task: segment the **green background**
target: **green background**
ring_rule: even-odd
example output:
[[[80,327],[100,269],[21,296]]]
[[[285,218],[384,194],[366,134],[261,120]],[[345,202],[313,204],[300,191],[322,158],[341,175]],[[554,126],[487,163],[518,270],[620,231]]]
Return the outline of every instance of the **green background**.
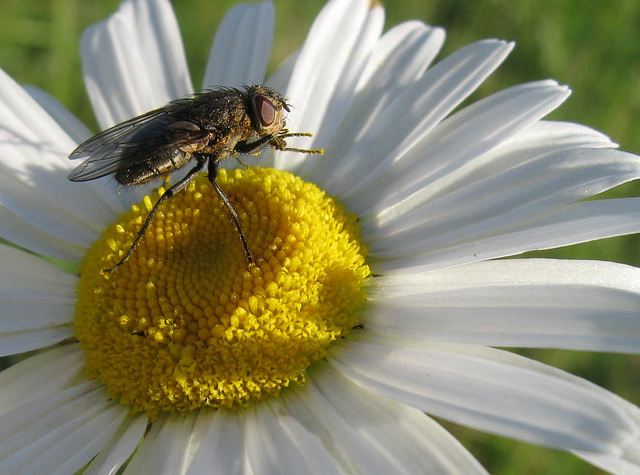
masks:
[[[609,134],[625,150],[640,154],[640,40],[640,3],[636,0],[562,0],[548,1],[396,0],[385,5],[387,14],[386,29],[405,20],[415,18],[447,28],[447,42],[440,58],[469,42],[494,37],[516,41],[516,48],[503,66],[487,80],[473,98],[478,98],[518,83],[548,78],[570,85],[575,93],[549,118],[583,123]],[[79,34],[89,25],[104,18],[117,9],[118,0],[88,2],[80,0],[0,0],[0,66],[19,82],[37,86],[52,94],[95,130],[96,126],[82,82],[78,49]],[[589,474],[601,472],[571,455],[476,432],[443,422],[445,426],[471,450],[492,474]],[[548,350],[528,350],[519,352],[587,378],[621,395],[635,404],[640,404],[640,359],[636,356]],[[236,2],[217,0],[175,0],[174,5],[183,36],[195,87],[199,84],[214,33],[222,15]],[[301,44],[311,23],[325,1],[276,0],[277,24],[271,69]],[[609,260],[640,266],[637,236],[610,239],[532,255]],[[638,184],[627,184],[605,196],[640,196]]]

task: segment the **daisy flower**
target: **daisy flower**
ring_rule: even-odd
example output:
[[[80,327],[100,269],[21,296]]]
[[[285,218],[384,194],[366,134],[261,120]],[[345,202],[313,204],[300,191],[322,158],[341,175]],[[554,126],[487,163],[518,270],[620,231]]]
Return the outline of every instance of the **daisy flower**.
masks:
[[[75,164],[66,157],[91,134],[52,97],[0,75],[0,236],[16,246],[2,245],[0,339],[3,356],[40,350],[0,373],[0,473],[221,473],[484,473],[483,467],[431,415],[482,431],[567,451],[613,473],[640,471],[640,411],[630,403],[580,378],[496,347],[530,347],[634,353],[640,351],[640,270],[608,262],[496,258],[640,231],[640,202],[636,199],[584,200],[640,176],[640,158],[618,150],[606,136],[581,125],[541,120],[567,98],[570,89],[549,80],[517,85],[465,107],[460,105],[510,52],[514,44],[496,40],[479,41],[435,62],[445,31],[414,20],[383,32],[383,8],[366,0],[330,0],[317,17],[303,46],[266,79],[275,11],[270,3],[236,5],[226,16],[215,37],[202,86],[264,84],[283,94],[292,105],[286,128],[314,135],[290,140],[293,147],[325,149],[324,157],[266,150],[245,169],[228,161],[216,180],[237,209],[256,264],[249,267],[228,213],[204,176],[163,205],[133,257],[112,273],[101,272],[122,257],[162,189],[142,188],[119,193],[107,179],[73,184],[66,177]],[[167,0],[126,0],[112,17],[88,29],[81,42],[85,83],[101,128],[109,127],[193,92],[175,17]]]

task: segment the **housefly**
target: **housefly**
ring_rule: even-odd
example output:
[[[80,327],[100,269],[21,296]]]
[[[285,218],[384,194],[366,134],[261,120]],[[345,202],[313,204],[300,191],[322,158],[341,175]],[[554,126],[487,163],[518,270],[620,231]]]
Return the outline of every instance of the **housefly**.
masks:
[[[172,101],[162,107],[113,126],[82,143],[70,154],[69,159],[86,159],[68,175],[69,180],[76,182],[89,181],[112,174],[121,185],[139,185],[162,178],[194,161],[194,165],[188,173],[164,192],[151,210],[126,254],[116,265],[106,270],[110,272],[122,265],[132,254],[141,241],[160,205],[165,201],[184,189],[207,164],[209,180],[230,214],[237,230],[249,264],[254,262],[237,213],[227,197],[215,181],[220,161],[231,156],[238,158],[237,154],[255,153],[267,145],[279,150],[321,155],[322,149],[308,150],[287,147],[286,138],[294,136],[310,136],[310,133],[290,133],[285,127],[284,111],[290,112],[286,99],[272,89],[257,84],[243,89],[225,88],[210,90]]]

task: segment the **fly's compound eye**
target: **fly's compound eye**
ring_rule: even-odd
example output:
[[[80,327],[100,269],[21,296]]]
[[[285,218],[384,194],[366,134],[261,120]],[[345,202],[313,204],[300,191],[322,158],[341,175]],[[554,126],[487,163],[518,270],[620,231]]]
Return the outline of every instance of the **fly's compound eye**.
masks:
[[[255,104],[257,115],[263,127],[267,127],[271,126],[274,122],[276,118],[276,108],[270,100],[264,96],[259,95],[255,97]]]

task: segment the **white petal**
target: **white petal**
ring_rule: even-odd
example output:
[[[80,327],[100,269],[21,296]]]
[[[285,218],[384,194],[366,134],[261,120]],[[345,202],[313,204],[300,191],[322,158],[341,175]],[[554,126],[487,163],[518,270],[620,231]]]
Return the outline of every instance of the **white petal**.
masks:
[[[462,240],[507,228],[524,220],[550,212],[562,206],[599,193],[626,182],[640,177],[640,161],[637,156],[614,150],[590,149],[576,149],[547,154],[505,171],[456,188],[449,188],[446,193],[413,210],[383,221],[372,220],[364,224],[366,231],[380,235],[379,241],[369,244],[375,256],[390,257],[427,251],[453,244]],[[413,206],[407,203],[407,210]]]
[[[621,448],[638,437],[640,423],[632,419],[627,403],[617,397],[561,371],[510,353],[490,348],[447,344],[423,344],[418,347],[411,347],[405,342],[391,341],[383,342],[361,332],[358,343],[353,340],[336,345],[331,362],[347,377],[364,388],[446,419],[475,428],[534,443],[563,449],[615,454],[621,452]]]
[[[392,28],[383,35],[375,46],[359,79],[358,91],[365,89],[372,99],[388,99],[420,77],[427,69],[440,50],[444,42],[446,33],[444,29],[428,25],[416,20],[410,20],[397,25]]]
[[[72,336],[73,332],[71,322],[75,308],[75,298],[73,293],[77,283],[77,277],[66,273],[43,259],[14,248],[0,244],[0,260],[4,263],[0,275],[0,355],[16,354],[52,345]]]
[[[3,141],[7,140],[40,144],[44,150],[71,151],[75,145],[74,141],[70,138],[60,126],[26,91],[0,68],[0,119]]]
[[[196,417],[195,412],[187,416],[164,416],[154,422],[151,430],[144,438],[138,450],[125,470],[124,474],[138,474],[177,475],[184,474],[193,455],[193,451],[191,447],[191,435]]]
[[[0,332],[6,332],[47,327],[70,323],[72,319],[75,307],[75,300],[74,291],[78,282],[78,277],[64,272],[57,267],[42,259],[17,249],[4,245],[0,245],[0,259],[3,264],[0,275]]]
[[[610,237],[640,232],[640,199],[634,198],[589,201],[562,207],[552,212],[522,220],[518,223],[478,235],[469,235],[463,240],[438,249],[426,249],[417,255],[389,259],[372,260],[371,264],[376,273],[387,273],[395,270],[411,268],[415,271],[421,271],[519,254],[527,251],[553,248]]]
[[[621,162],[613,164],[607,153],[594,152],[591,164],[582,159],[578,164],[579,157],[575,155],[573,168],[563,165],[565,156],[561,155],[557,163],[547,157],[557,154],[588,148],[611,148],[617,146],[599,132],[578,124],[557,122],[539,121],[524,129],[509,140],[488,152],[473,158],[468,162],[431,182],[410,196],[400,200],[385,209],[379,210],[380,206],[367,210],[360,215],[364,222],[365,228],[380,231],[391,229],[396,230],[406,224],[404,217],[414,210],[420,214],[421,206],[430,207],[429,213],[439,213],[435,206],[452,196],[460,190],[478,183],[493,185],[487,181],[495,177],[508,176],[523,167],[540,166],[534,173],[551,173],[542,166],[546,163],[553,175],[560,167],[571,172],[580,165],[591,165],[590,170],[594,178],[604,171],[600,167],[616,166],[620,170],[624,167],[629,172],[637,167],[637,161],[621,155],[613,155]],[[517,186],[527,186],[529,181],[521,178]],[[448,202],[447,209],[454,203]],[[583,179],[586,183],[591,177]],[[483,193],[489,192],[484,188]]]
[[[72,212],[83,210],[83,206],[74,204],[70,201],[71,196],[84,194],[80,188],[66,180],[66,174],[59,171],[53,173],[39,169],[36,165],[28,176],[18,177],[16,171],[0,174],[0,204],[7,214],[11,213],[27,223],[37,227],[44,234],[40,239],[49,234],[69,243],[70,246],[77,246],[84,247],[95,239],[97,233],[91,222],[84,220]],[[14,169],[23,166],[27,166],[27,160],[36,158],[38,154],[38,146],[23,144],[14,144],[11,151],[13,156],[21,154],[24,160],[14,161]],[[2,233],[6,235],[16,234],[20,231],[20,227],[12,227]],[[63,188],[50,194],[51,185],[56,182]],[[58,200],[57,195],[63,190],[68,192],[66,199]],[[40,151],[39,155],[43,158],[50,154]],[[0,146],[0,153],[7,151],[4,147]],[[65,208],[65,202],[70,203],[70,208]],[[30,172],[25,171],[25,175]],[[43,184],[48,181],[48,185]],[[21,241],[17,243],[23,245]]]
[[[640,174],[640,161],[637,156],[613,150],[589,149],[575,149],[567,151],[555,151],[477,181],[452,189],[446,194],[412,212],[399,215],[397,220],[386,220],[385,225],[380,227],[380,232],[397,231],[398,225],[404,228],[428,226],[438,221],[437,227],[465,220],[464,236],[490,231],[526,217],[544,213],[559,207],[602,192],[637,178]],[[462,217],[466,212],[460,210],[461,201],[465,201],[468,217]],[[478,232],[474,230],[475,225],[482,229]],[[442,213],[442,205],[449,211]],[[412,226],[406,226],[407,221],[411,222]],[[450,234],[446,241],[451,243]]]
[[[64,259],[73,259],[83,254],[85,245],[93,241],[99,229],[114,217],[114,197],[94,196],[87,188],[70,183],[65,176],[74,164],[66,157],[76,144],[39,104],[21,87],[0,71],[0,155],[2,159],[2,172],[0,176],[0,214],[3,224],[0,234],[6,239],[43,254]]]
[[[46,92],[34,86],[24,85],[23,88],[29,94],[32,99],[38,103],[65,132],[75,143],[81,143],[91,135],[89,129],[76,117],[55,98]]]
[[[73,328],[71,324],[58,326],[48,329],[32,330],[13,332],[0,333],[0,347],[2,350],[2,356],[17,354],[33,350],[47,347],[67,339],[73,337]]]
[[[344,473],[425,473],[444,474],[451,473],[468,474],[485,472],[476,460],[462,446],[458,441],[422,412],[366,391],[349,381],[329,366],[323,366],[315,368],[310,375],[308,384],[299,390],[283,392],[282,397],[284,401],[283,413],[292,416],[320,438],[325,450],[338,460]]]
[[[77,145],[71,138],[37,101],[32,98],[26,90],[0,69],[0,143],[0,155],[2,159],[2,176],[8,175],[7,180],[19,180],[31,185],[37,185],[33,192],[41,191],[51,198],[64,200],[64,194],[59,188],[63,189],[69,184],[65,177],[58,176],[71,169],[72,165],[66,156]]]
[[[292,111],[287,120],[288,128],[295,132],[308,132],[318,134],[324,121],[331,122],[332,118],[339,122],[345,111],[347,104],[339,104],[340,101],[349,101],[356,86],[358,78],[368,54],[382,29],[382,9],[377,3],[371,8],[371,3],[366,0],[332,0],[325,6],[316,19],[299,54],[285,95],[292,106]],[[296,158],[285,152],[276,157],[277,168],[295,169],[296,164],[309,158],[302,155]],[[290,146],[310,148],[321,143],[317,138],[313,140],[290,140]]]
[[[415,131],[391,154],[394,164],[382,174],[381,166],[367,174],[366,178],[340,195],[345,204],[355,210],[367,210],[374,206],[385,207],[404,199],[421,190],[427,185],[453,172],[465,164],[502,143],[527,126],[532,124],[553,110],[569,96],[569,89],[552,81],[542,81],[534,83],[523,84],[504,90],[475,103],[443,121],[427,134],[421,131]],[[390,190],[380,195],[379,189]],[[368,202],[374,196],[374,204]]]
[[[203,81],[203,87],[228,86],[238,87],[244,85],[263,84],[272,44],[275,15],[273,4],[269,1],[253,4],[245,3],[234,6],[225,16],[217,30],[209,57]]]
[[[351,136],[351,144],[345,142],[340,145],[344,152],[332,175],[336,180],[328,180],[325,186],[330,193],[344,198],[369,185],[387,172],[392,163],[397,161],[421,139],[430,137],[430,132],[456,107],[477,88],[480,83],[498,67],[512,49],[513,44],[495,40],[486,40],[462,48],[438,63],[419,79],[392,96],[386,97],[387,90],[381,101],[373,101],[370,111],[353,122],[354,132]],[[445,163],[447,157],[434,157]],[[378,103],[384,104],[384,109],[377,107]]]
[[[376,49],[384,24],[384,11],[380,4],[372,3],[362,23],[361,29],[353,47],[348,52],[348,57],[332,92],[322,119],[315,125],[300,125],[300,131],[307,131],[306,127],[312,128],[317,126],[317,130],[312,141],[305,138],[297,139],[297,145],[307,147],[323,147],[332,143],[336,134],[342,133],[344,127],[348,120],[347,114],[352,113],[353,103],[356,97],[355,93],[362,76],[363,71],[371,55]],[[309,155],[303,158],[299,172],[301,176],[315,177],[315,169],[327,165],[322,155]],[[316,96],[314,94],[310,106],[313,110],[307,110],[303,117],[318,121]],[[335,58],[331,58],[332,67]],[[296,145],[295,140],[291,144]]]
[[[575,454],[590,463],[608,472],[618,474],[627,474],[631,475],[640,473],[640,440],[636,440],[626,446],[622,454],[602,454],[576,451]]]
[[[518,260],[482,262],[419,274],[400,274],[376,279],[374,288],[368,293],[370,305],[362,311],[361,320],[368,330],[417,342],[434,341],[495,346],[553,348],[634,353],[640,353],[640,269],[615,263],[596,261],[573,261],[534,259]]]
[[[46,256],[69,261],[79,261],[86,251],[86,249],[78,246],[74,246],[61,239],[44,232],[42,230],[10,212],[4,207],[0,205],[0,222],[4,225],[0,229],[0,237],[14,243],[19,243],[21,247],[28,249],[33,252]]]
[[[293,70],[296,64],[300,50],[298,49],[284,60],[279,66],[274,73],[271,74],[266,80],[265,85],[277,91],[286,91],[292,76]]]
[[[330,143],[320,142],[325,148],[325,155],[316,162],[315,170],[308,172],[316,183],[330,182],[335,178],[334,167],[344,166],[343,161],[351,148],[356,145],[367,127],[373,127],[380,118],[384,118],[384,113],[403,92],[404,88],[408,87],[421,76],[439,51],[444,41],[444,29],[429,27],[415,20],[398,25],[382,36],[373,49],[357,86],[353,101],[344,120]]]
[[[337,474],[341,471],[333,459],[326,451],[315,434],[306,430],[295,418],[288,416],[282,402],[278,399],[255,405],[247,409],[245,435],[246,451],[250,467],[255,474],[329,474]]]
[[[31,402],[49,395],[60,392],[70,387],[73,382],[84,376],[85,364],[85,354],[79,350],[78,345],[65,345],[37,354],[11,366],[0,373],[0,415],[16,407],[26,405]]]
[[[602,453],[592,452],[572,451],[573,453],[594,465],[612,473],[623,474],[636,474],[640,473],[640,436],[636,434],[636,437],[628,440],[623,444],[620,445],[619,450],[615,453]],[[614,396],[614,401],[626,411],[630,421],[638,427],[640,424],[640,408],[618,397]],[[576,383],[596,391],[600,391],[603,395],[611,397],[612,395],[604,389],[596,386],[585,380],[571,376],[572,380]]]
[[[119,431],[127,416],[128,408],[121,406],[118,402],[112,401],[98,415],[87,421],[74,421],[71,428],[67,429],[67,433],[54,435],[56,445],[46,452],[38,452],[38,458],[37,463],[28,463],[34,473],[47,473],[59,475],[64,475],[76,472],[87,464],[113,437]],[[33,451],[29,451],[28,457],[33,458]]]
[[[87,29],[81,39],[81,51],[86,87],[99,123],[103,129],[163,105],[170,100],[191,93],[193,89],[189,76],[180,33],[171,5],[167,0],[126,0],[110,18]]]
[[[148,418],[143,414],[128,415],[125,420],[120,426],[118,430],[104,446],[98,455],[94,458],[86,469],[82,471],[82,475],[91,475],[95,474],[106,475],[115,475],[120,467],[122,466],[135,450],[140,442],[143,438],[148,422]]]
[[[244,440],[246,415],[244,411],[231,412],[225,409],[219,409],[215,411],[201,411],[197,418],[192,434],[192,439],[199,443],[198,448],[193,457],[191,464],[188,469],[187,473],[197,475],[210,472],[212,467],[216,467],[215,473],[229,475],[250,473],[247,467],[247,452]]]
[[[110,401],[104,388],[94,383],[86,383],[60,393],[32,402],[26,407],[20,407],[0,417],[3,432],[0,436],[0,472],[5,473],[61,474],[74,473],[90,461],[113,435],[127,415],[128,410],[117,402]]]

